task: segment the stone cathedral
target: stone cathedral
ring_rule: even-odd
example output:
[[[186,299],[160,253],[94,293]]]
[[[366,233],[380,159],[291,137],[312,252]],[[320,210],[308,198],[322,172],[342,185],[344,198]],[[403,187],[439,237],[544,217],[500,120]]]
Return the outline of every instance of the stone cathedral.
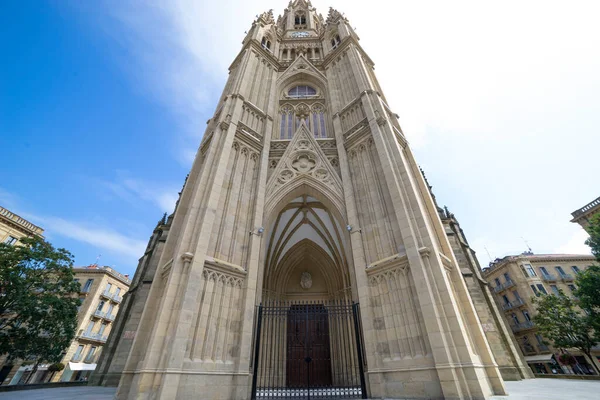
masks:
[[[117,399],[394,398],[453,399],[482,399],[505,392],[503,380],[523,379],[531,376],[479,271],[479,265],[455,216],[437,203],[375,76],[373,64],[345,16],[332,8],[325,19],[307,0],[294,0],[276,20],[271,11],[259,15],[244,38],[242,49],[232,63],[227,83],[207,128],[173,214],[158,221],[91,383],[118,387]]]

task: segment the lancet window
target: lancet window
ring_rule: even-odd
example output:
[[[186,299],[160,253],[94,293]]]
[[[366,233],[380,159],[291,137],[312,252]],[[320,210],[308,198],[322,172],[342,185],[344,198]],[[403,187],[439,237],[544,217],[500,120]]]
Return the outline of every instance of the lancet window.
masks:
[[[271,51],[271,42],[267,37],[263,37],[261,42],[262,48],[266,50]]]
[[[327,138],[326,119],[326,111],[324,106],[320,103],[316,103],[309,106],[304,102],[295,106],[288,104],[283,105],[280,109],[280,130],[279,139],[291,139],[295,131],[299,128],[303,121],[313,134],[315,138]]]
[[[295,15],[295,21],[294,19],[296,29],[302,29],[306,28],[306,18],[305,14],[301,13],[299,13]]]

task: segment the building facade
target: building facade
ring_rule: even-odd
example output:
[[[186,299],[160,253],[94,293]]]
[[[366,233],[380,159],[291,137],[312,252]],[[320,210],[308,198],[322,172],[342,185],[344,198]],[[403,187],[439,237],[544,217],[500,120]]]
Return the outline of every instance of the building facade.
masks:
[[[600,196],[598,198],[577,210],[572,213],[572,218],[571,222],[577,223],[585,229],[587,229],[590,223],[592,217],[600,213]]]
[[[123,296],[127,291],[131,282],[128,276],[119,273],[112,268],[93,265],[88,267],[74,268],[75,279],[80,283],[81,287],[80,297],[82,302],[78,312],[78,324],[75,338],[65,352],[61,362],[65,367],[62,371],[52,373],[48,370],[49,364],[40,365],[34,376],[29,378],[33,365],[23,365],[22,361],[10,366],[5,366],[7,374],[2,384],[14,385],[26,382],[31,383],[76,381],[87,380],[96,367],[97,361],[112,330],[112,326],[119,311]]]
[[[0,242],[8,244],[17,244],[20,238],[25,237],[42,236],[44,230],[25,219],[0,206]]]
[[[346,18],[333,8],[324,19],[307,0],[294,0],[276,21],[271,11],[257,16],[230,68],[230,75],[215,113],[210,120],[174,214],[158,222],[123,304],[124,311],[91,380],[92,384],[119,385],[117,398],[186,398],[202,393],[205,399],[243,399],[292,395],[301,398],[309,393],[341,398],[364,397],[479,399],[505,393],[502,374],[513,379],[526,377],[528,373],[502,319],[495,317],[495,304],[476,270],[477,263],[454,217],[443,223],[439,210],[417,165],[396,117],[389,107],[373,71],[373,64]]]
[[[573,349],[568,350],[579,362],[574,368],[560,364],[559,358],[561,351],[545,344],[546,340],[537,331],[533,318],[536,312],[532,299],[536,296],[551,294],[557,295],[561,294],[570,295],[576,290],[575,281],[576,275],[598,262],[590,255],[572,255],[560,254],[538,255],[529,252],[520,255],[508,256],[491,263],[490,267],[483,269],[483,276],[492,288],[498,305],[503,311],[517,342],[534,372],[540,374],[572,373],[591,374],[595,373],[590,363],[596,363],[600,368],[600,348],[592,351],[594,360],[590,360],[582,353]]]

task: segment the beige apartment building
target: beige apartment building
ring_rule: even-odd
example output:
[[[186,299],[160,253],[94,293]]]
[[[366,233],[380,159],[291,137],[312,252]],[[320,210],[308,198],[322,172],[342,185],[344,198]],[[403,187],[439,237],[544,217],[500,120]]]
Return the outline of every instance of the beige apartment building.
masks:
[[[120,273],[108,266],[91,265],[87,267],[74,268],[75,278],[81,285],[80,297],[82,301],[78,314],[78,323],[76,335],[70,346],[65,350],[65,354],[60,362],[65,366],[64,370],[53,374],[48,370],[49,364],[40,365],[35,376],[30,379],[28,383],[32,383],[87,380],[96,367],[96,363],[111,332],[113,323],[119,310],[124,295],[127,291],[131,282],[128,276]],[[32,365],[23,365],[19,363],[12,366],[5,366],[5,372],[8,372],[2,383],[11,385],[25,382],[32,370]]]
[[[544,344],[545,340],[538,332],[532,317],[537,313],[532,299],[543,294],[560,294],[571,295],[576,288],[575,283],[576,275],[597,262],[592,255],[552,254],[535,254],[527,252],[520,255],[508,256],[491,263],[489,268],[483,268],[483,277],[488,282],[494,293],[499,306],[503,311],[528,364],[536,374],[595,374],[590,363],[595,362],[600,368],[600,347],[592,351],[594,360],[589,360],[584,354],[574,349],[567,350],[576,358],[578,364],[573,368],[563,365],[559,362],[560,350]]]
[[[3,207],[0,206],[0,242],[8,244],[14,244],[18,243],[19,239],[23,237],[30,237],[36,235],[42,236],[44,230],[36,225]]]
[[[577,223],[587,230],[590,223],[592,217],[600,212],[600,196],[586,205],[580,208],[572,213],[572,218],[571,222]]]

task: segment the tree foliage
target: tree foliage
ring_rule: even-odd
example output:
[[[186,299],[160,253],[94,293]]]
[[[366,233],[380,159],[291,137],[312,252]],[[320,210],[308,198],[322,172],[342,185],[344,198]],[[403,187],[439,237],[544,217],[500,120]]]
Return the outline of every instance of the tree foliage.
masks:
[[[590,221],[590,224],[587,230],[590,236],[585,243],[586,245],[590,246],[593,255],[600,261],[600,213],[592,217]]]
[[[534,298],[534,302],[537,307],[537,314],[533,319],[538,327],[540,333],[546,338],[553,342],[554,347],[561,349],[577,348],[591,359],[591,348],[598,343],[598,338],[595,336],[592,321],[586,314],[578,309],[578,300],[566,296],[561,293],[560,295],[545,295],[539,298]]]
[[[0,243],[0,355],[8,355],[11,359],[18,358],[34,361],[36,365],[41,362],[60,362],[62,353],[74,337],[77,324],[77,311],[80,301],[77,295],[80,289],[79,283],[74,280],[73,266],[73,256],[64,249],[56,249],[41,237],[20,239],[22,245],[14,246]]]

